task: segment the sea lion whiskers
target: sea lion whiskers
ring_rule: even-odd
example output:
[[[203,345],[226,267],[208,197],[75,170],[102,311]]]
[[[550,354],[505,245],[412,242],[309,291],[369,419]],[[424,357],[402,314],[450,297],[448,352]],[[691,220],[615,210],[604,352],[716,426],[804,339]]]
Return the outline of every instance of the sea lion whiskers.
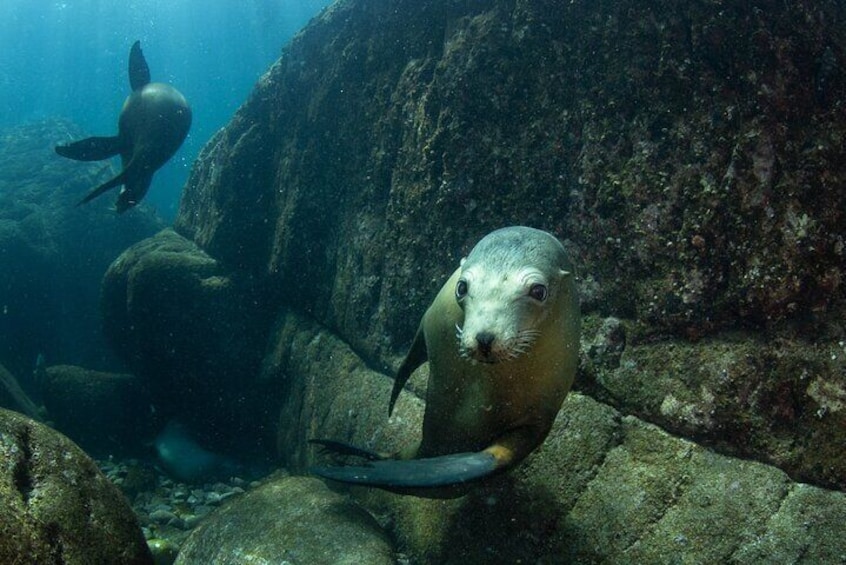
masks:
[[[534,329],[526,329],[520,331],[518,334],[506,342],[506,349],[508,353],[508,360],[516,359],[530,350],[541,336],[540,330]]]

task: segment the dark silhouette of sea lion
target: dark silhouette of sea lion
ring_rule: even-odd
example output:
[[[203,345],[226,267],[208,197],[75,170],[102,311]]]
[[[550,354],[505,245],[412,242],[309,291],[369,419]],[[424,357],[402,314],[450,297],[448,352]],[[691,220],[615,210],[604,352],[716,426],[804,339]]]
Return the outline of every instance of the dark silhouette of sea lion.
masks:
[[[56,147],[56,152],[63,157],[81,161],[93,161],[106,159],[120,154],[122,162],[122,170],[118,175],[91,191],[78,205],[86,203],[114,187],[123,185],[116,203],[117,212],[121,213],[138,204],[147,192],[154,173],[170,159],[182,144],[190,128],[192,117],[191,109],[183,95],[169,84],[150,82],[150,71],[140,46],[140,41],[136,41],[131,48],[129,59],[129,75],[132,92],[125,101],[119,119],[118,135],[110,137],[92,137]]]

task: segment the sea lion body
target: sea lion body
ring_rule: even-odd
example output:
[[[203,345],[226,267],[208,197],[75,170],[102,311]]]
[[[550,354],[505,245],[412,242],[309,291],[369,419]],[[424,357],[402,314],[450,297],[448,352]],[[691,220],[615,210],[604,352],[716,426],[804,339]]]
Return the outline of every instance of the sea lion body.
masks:
[[[514,467],[544,441],[573,382],[578,362],[580,313],[572,267],[560,242],[547,232],[518,226],[500,229],[482,239],[444,285],[424,315],[409,352],[398,370],[389,407],[390,414],[402,387],[417,367],[427,360],[430,364],[422,440],[411,461],[380,460],[363,467],[319,467],[314,472],[327,478],[423,496],[455,496],[463,493],[462,485]],[[375,454],[333,442],[317,441],[328,449],[375,459]]]
[[[119,214],[134,206],[147,194],[154,173],[170,159],[180,147],[187,135],[192,121],[191,109],[183,95],[171,85],[150,82],[149,69],[140,47],[140,42],[135,42],[130,52],[129,71],[132,92],[125,101],[118,122],[118,135],[111,137],[92,137],[69,144],[56,147],[56,151],[60,156],[83,161],[101,160],[117,155],[121,156],[122,170],[118,175],[91,191],[79,204],[84,204],[112,188],[123,185],[117,200],[116,207]]]

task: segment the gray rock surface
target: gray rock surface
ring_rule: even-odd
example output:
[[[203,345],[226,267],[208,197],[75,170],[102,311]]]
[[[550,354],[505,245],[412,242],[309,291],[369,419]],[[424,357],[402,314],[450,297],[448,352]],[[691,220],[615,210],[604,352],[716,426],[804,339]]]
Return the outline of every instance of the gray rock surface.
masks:
[[[222,565],[300,563],[319,565],[363,564],[388,565],[395,563],[392,546],[387,536],[373,518],[355,503],[331,491],[319,480],[302,477],[283,477],[273,479],[224,506],[193,532],[181,549],[176,561],[177,565],[205,565],[211,563]]]
[[[385,524],[414,563],[521,562],[626,563],[765,563],[810,563],[839,562],[846,558],[846,541],[841,532],[846,513],[846,494],[793,481],[777,467],[721,455],[578,393],[570,393],[545,444],[518,468],[457,500],[425,500],[357,487],[349,491]],[[302,470],[320,457],[304,442],[310,437],[339,439],[388,453],[417,440],[424,405],[410,393],[404,393],[391,419],[385,414],[392,381],[366,368],[345,343],[310,321],[288,313],[275,339],[278,366],[296,394],[282,412],[280,445],[289,468]],[[413,378],[425,378],[425,369]]]
[[[63,563],[68,565],[111,564],[152,564],[152,559],[134,514],[118,488],[100,472],[94,462],[69,440],[54,430],[16,413],[0,409],[0,532],[0,563]]]
[[[622,409],[723,450],[779,464],[797,479],[846,489],[846,460],[837,454],[846,440],[845,411],[830,409],[844,398],[844,223],[846,171],[842,140],[846,138],[844,6],[834,0],[811,5],[769,2],[764,10],[748,3],[600,2],[529,2],[457,3],[438,0],[339,1],[293,41],[228,125],[203,150],[188,182],[175,228],[227,268],[254,277],[264,291],[261,303],[289,305],[333,329],[374,367],[394,367],[432,296],[468,249],[491,228],[523,223],[550,230],[564,241],[577,266],[584,313],[602,319],[611,316],[627,322],[629,350],[625,366],[588,375],[589,392]],[[653,381],[650,363],[632,364],[635,355],[655,359],[671,354],[657,387],[623,389],[625,383]],[[686,369],[704,355],[710,366],[732,367],[724,383]],[[742,349],[754,352],[751,364],[732,356]],[[711,345],[729,343],[741,334],[739,347]]]

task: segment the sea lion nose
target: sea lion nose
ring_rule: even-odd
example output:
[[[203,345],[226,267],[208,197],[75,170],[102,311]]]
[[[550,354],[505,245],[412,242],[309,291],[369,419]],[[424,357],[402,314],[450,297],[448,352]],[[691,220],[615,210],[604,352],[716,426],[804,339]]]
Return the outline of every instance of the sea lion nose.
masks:
[[[493,333],[486,331],[482,331],[484,332],[479,332],[476,336],[476,341],[478,349],[481,354],[485,356],[489,356],[491,352],[492,347],[495,337]]]

